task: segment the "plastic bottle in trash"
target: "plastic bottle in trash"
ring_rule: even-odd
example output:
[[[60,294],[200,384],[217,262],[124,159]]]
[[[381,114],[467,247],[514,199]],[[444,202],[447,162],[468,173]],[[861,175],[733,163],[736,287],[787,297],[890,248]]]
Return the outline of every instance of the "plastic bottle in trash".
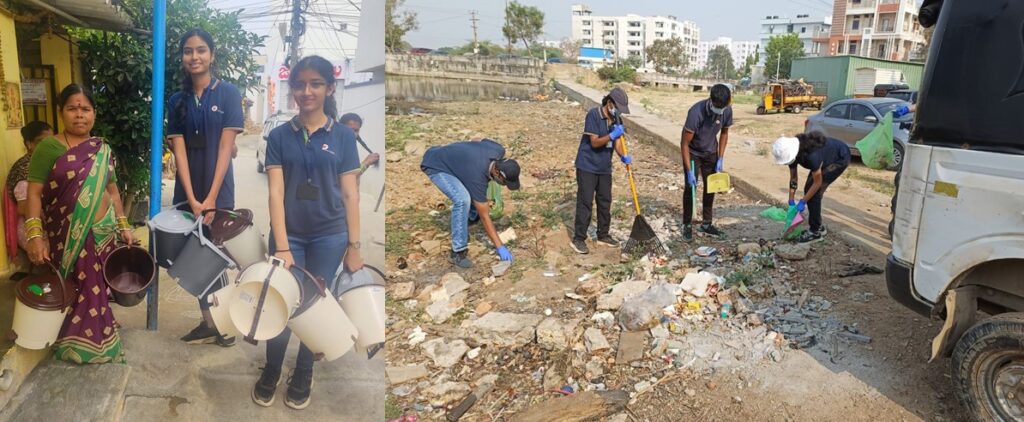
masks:
[[[724,319],[729,317],[729,316],[731,309],[731,304],[729,303],[723,303],[721,306],[720,317]]]

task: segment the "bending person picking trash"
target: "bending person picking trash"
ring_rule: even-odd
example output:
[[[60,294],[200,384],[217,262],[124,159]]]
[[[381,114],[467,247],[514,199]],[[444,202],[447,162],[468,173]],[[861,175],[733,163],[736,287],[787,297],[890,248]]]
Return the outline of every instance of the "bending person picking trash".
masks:
[[[783,137],[776,140],[773,145],[772,152],[775,162],[780,165],[788,165],[790,170],[789,193],[789,205],[796,207],[799,213],[809,208],[809,231],[804,232],[797,240],[800,244],[822,240],[827,232],[822,222],[821,213],[821,202],[826,189],[839,178],[849,165],[851,158],[850,149],[844,142],[828,137],[817,131],[798,134],[793,138]],[[797,186],[797,164],[810,170],[804,189],[804,195],[798,202],[794,202]]]
[[[723,171],[724,156],[728,140],[729,128],[733,122],[733,113],[731,107],[731,94],[729,88],[722,84],[716,84],[711,89],[710,98],[698,102],[689,109],[682,133],[680,145],[683,164],[686,176],[686,183],[683,195],[683,204],[684,240],[689,241],[693,239],[692,221],[695,205],[692,200],[697,184],[696,171],[700,171],[704,190],[702,198],[702,223],[697,231],[712,236],[721,236],[722,232],[712,225],[714,194],[708,192],[707,179],[709,175]]]
[[[452,201],[451,218],[451,251],[449,257],[450,262],[461,268],[469,268],[473,265],[468,256],[468,227],[470,223],[482,222],[488,237],[494,244],[501,261],[509,261],[513,259],[512,254],[499,238],[490,216],[490,208],[487,197],[488,182],[492,181],[516,191],[520,188],[519,178],[520,166],[515,160],[505,158],[505,148],[491,139],[475,139],[470,141],[458,142],[443,146],[432,147],[425,152],[421,165],[421,169],[439,189]]]
[[[624,164],[631,164],[631,157],[625,153],[622,143],[616,141],[622,137],[625,131],[622,125],[615,122],[620,113],[629,114],[628,98],[624,90],[615,87],[603,98],[600,106],[592,108],[587,113],[575,163],[577,185],[576,208],[574,231],[571,247],[579,254],[589,253],[586,241],[592,215],[592,207],[596,198],[597,210],[597,242],[609,246],[619,246],[619,240],[610,236],[612,171],[611,157],[613,149]]]

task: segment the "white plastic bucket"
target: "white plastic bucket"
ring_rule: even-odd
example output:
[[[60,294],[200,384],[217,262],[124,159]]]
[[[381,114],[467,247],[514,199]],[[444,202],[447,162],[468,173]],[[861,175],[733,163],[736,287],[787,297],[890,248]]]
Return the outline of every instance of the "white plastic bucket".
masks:
[[[345,313],[358,329],[357,345],[361,348],[365,349],[383,342],[385,338],[385,286],[376,283],[365,267],[353,273],[342,272],[337,280],[340,304]]]
[[[267,261],[259,262],[250,266],[238,276],[236,297],[229,304],[230,317],[237,329],[246,335],[246,341],[256,341],[274,338],[286,328],[288,320],[301,303],[301,288],[295,277],[285,269],[281,260],[272,257]],[[260,299],[264,289],[264,284],[268,284],[262,306],[260,306]],[[254,320],[257,325],[253,331]]]
[[[255,263],[267,260],[267,253],[266,244],[259,230],[253,223],[253,212],[247,209],[229,210],[218,209],[206,211],[219,213],[210,226],[212,240],[225,251],[240,269],[244,269]]]
[[[331,361],[341,357],[353,348],[358,331],[338,302],[324,286],[322,281],[302,269],[316,286],[312,289],[308,288],[304,290],[303,307],[297,311],[288,324],[292,331],[312,352],[323,355],[324,360]]]
[[[43,274],[31,275],[15,284],[15,303],[13,319],[11,328],[17,345],[27,349],[38,350],[48,348],[56,341],[64,321],[70,310],[70,305],[78,294],[72,284],[62,280],[56,267],[50,262],[51,274]]]
[[[241,333],[232,321],[230,311],[230,304],[237,298],[237,283],[230,283],[207,297],[210,305],[210,312],[214,325],[220,334],[226,336],[239,336]]]

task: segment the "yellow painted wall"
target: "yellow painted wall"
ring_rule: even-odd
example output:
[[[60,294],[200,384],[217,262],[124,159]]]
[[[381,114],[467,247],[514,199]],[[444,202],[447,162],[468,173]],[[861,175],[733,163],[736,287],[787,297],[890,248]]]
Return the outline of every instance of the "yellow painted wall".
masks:
[[[17,51],[17,43],[14,20],[6,13],[0,13],[0,52],[2,56],[3,69],[6,80],[1,82],[15,82],[20,84],[20,68]],[[3,146],[0,150],[0,181],[5,181],[11,165],[25,153],[20,133],[20,127],[7,128],[7,115],[0,107],[0,135]],[[0,273],[6,273],[10,271],[10,265],[4,242],[0,242]],[[3,234],[3,230],[0,226],[0,239]]]
[[[55,96],[66,86],[72,83],[82,83],[80,63],[78,59],[78,50],[77,46],[71,46],[69,52],[69,41],[53,34],[45,34],[40,37],[41,62],[45,65],[53,65],[55,68],[55,83],[57,92]],[[63,130],[63,122],[58,117],[58,131]]]

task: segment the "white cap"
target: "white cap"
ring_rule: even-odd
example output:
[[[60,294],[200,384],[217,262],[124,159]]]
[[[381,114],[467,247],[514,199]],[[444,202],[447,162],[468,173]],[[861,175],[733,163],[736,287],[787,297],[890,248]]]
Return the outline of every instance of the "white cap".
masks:
[[[773,143],[772,150],[772,154],[776,164],[783,165],[789,165],[795,160],[799,149],[799,140],[794,137],[780,137]]]

